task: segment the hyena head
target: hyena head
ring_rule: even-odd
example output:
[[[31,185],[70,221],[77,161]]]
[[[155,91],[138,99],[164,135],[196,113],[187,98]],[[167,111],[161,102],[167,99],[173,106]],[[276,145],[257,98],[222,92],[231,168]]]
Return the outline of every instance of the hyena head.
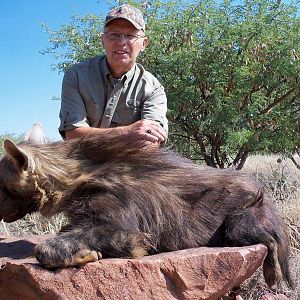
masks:
[[[26,214],[37,210],[38,206],[37,198],[39,192],[36,186],[36,182],[34,173],[35,171],[35,164],[32,157],[22,149],[9,140],[4,140],[4,149],[6,153],[0,161],[0,220],[4,220],[6,222],[13,222],[25,216]]]

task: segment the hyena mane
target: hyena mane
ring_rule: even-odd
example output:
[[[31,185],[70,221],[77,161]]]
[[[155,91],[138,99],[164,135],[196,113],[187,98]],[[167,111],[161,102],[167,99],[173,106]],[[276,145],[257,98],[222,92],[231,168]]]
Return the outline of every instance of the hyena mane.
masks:
[[[268,252],[263,267],[265,279],[269,287],[283,279],[292,286],[288,265],[289,245],[286,227],[267,194],[261,185],[243,172],[231,169],[223,170],[200,166],[167,149],[152,147],[142,147],[138,142],[105,135],[41,145],[35,145],[26,143],[15,145],[7,139],[3,144],[7,154],[0,160],[0,218],[7,222],[12,222],[31,212],[38,211],[47,216],[64,212],[69,222],[57,236],[36,246],[35,253],[39,262],[47,268],[54,268],[76,266],[104,257],[138,257],[150,254],[202,246],[244,246],[261,243],[268,247]]]

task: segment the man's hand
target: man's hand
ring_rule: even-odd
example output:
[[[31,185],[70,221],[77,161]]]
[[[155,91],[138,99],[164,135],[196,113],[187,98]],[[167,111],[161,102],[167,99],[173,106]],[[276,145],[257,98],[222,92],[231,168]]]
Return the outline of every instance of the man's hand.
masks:
[[[159,122],[148,120],[143,119],[143,120],[138,121],[128,126],[127,127],[127,131],[129,135],[135,139],[136,139],[150,143],[155,143],[159,145],[165,142],[167,138],[167,135],[165,131],[162,127]]]
[[[113,136],[128,137],[133,140],[141,142],[141,147],[152,145],[156,145],[159,146],[167,141],[167,135],[165,131],[162,127],[159,122],[148,120],[143,119],[136,122],[130,125],[111,128],[94,128],[90,127],[88,128],[84,127],[78,128],[65,132],[66,138],[68,140],[75,138],[81,138],[85,136],[90,136],[94,135],[105,134]]]

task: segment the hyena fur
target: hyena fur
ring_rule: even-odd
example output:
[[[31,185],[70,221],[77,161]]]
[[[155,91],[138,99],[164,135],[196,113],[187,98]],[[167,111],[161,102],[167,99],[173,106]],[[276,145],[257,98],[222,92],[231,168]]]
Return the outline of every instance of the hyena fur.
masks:
[[[288,268],[289,244],[287,230],[268,195],[260,184],[242,172],[231,169],[222,170],[200,166],[166,149],[158,149],[154,147],[141,148],[137,142],[104,135],[69,141],[37,145],[26,143],[16,145],[6,139],[4,143],[5,155],[0,162],[0,218],[7,222],[12,222],[21,218],[30,213],[38,211],[43,215],[48,217],[58,213],[65,213],[68,223],[57,236],[36,246],[35,253],[37,260],[46,268],[62,268],[70,266],[79,266],[87,262],[110,257],[128,257],[134,258],[156,253],[202,246],[244,246],[262,243],[269,249],[263,264],[264,277],[268,285],[272,286],[283,279],[291,286],[293,285]]]

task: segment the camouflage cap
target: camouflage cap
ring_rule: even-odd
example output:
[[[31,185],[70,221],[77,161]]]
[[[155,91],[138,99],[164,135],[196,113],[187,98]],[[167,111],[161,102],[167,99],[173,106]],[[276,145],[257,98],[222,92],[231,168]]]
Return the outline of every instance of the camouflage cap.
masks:
[[[134,25],[135,28],[145,31],[145,24],[142,13],[139,9],[127,4],[125,4],[111,10],[106,17],[104,26],[105,26],[112,21],[116,19],[125,19],[127,20]]]

